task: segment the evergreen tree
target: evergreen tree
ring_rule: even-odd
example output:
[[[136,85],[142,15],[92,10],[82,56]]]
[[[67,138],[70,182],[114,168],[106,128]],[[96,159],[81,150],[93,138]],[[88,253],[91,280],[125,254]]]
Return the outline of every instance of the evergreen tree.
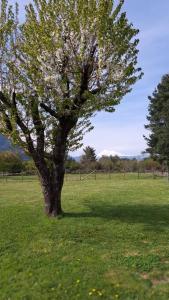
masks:
[[[146,128],[150,130],[150,134],[149,137],[145,137],[146,140],[148,145],[147,152],[149,152],[153,158],[157,159],[162,162],[162,161],[166,161],[169,168],[169,74],[168,74],[164,76],[163,77],[161,81],[161,82],[157,87],[153,93],[153,95],[149,97],[150,104],[149,105],[149,114],[147,118],[149,122],[149,124],[145,126]]]
[[[87,147],[83,149],[84,153],[81,158],[81,163],[84,164],[89,164],[97,161],[96,159],[96,155],[95,151],[96,153],[95,149],[89,146],[87,146]]]
[[[120,13],[124,0],[119,0],[115,6],[115,0],[69,0],[35,0],[26,7],[25,22],[19,27],[18,20],[18,6],[15,13],[5,0],[0,0],[0,131],[14,142],[22,147],[33,159],[38,172],[44,195],[46,213],[50,216],[55,216],[62,213],[61,202],[61,193],[64,179],[65,165],[65,158],[69,149],[75,149],[80,146],[84,133],[92,129],[89,118],[98,111],[114,112],[115,105],[119,104],[124,95],[130,91],[132,86],[143,75],[137,65],[138,41],[135,37],[138,32],[128,20],[125,13]]]

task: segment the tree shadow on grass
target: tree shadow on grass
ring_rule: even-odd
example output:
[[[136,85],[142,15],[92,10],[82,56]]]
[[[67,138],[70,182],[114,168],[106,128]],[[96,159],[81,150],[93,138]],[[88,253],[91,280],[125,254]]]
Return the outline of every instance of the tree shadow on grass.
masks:
[[[122,204],[118,205],[116,204],[112,204],[98,203],[94,205],[91,203],[85,203],[87,208],[87,212],[79,212],[75,213],[73,212],[69,213],[69,212],[65,214],[66,217],[73,218],[98,218],[105,219],[105,221],[110,221],[114,220],[130,224],[140,223],[146,226],[146,229],[158,231],[162,231],[169,226],[169,205],[143,204]]]

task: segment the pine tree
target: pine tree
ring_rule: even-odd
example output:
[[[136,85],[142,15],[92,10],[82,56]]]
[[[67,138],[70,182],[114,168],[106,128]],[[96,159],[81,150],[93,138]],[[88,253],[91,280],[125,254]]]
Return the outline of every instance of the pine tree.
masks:
[[[145,137],[147,141],[148,147],[146,151],[150,153],[152,157],[162,162],[166,161],[169,168],[169,74],[168,74],[164,76],[163,77],[161,81],[161,82],[154,91],[152,96],[149,96],[149,102],[150,100],[149,109],[149,114],[147,118],[149,122],[149,124],[145,126],[147,128],[146,129],[150,130],[150,134],[149,137]]]
[[[81,158],[81,163],[84,164],[90,164],[90,163],[98,161],[96,159],[96,155],[95,151],[96,153],[95,149],[89,146],[87,146],[87,147],[83,149],[84,153]]]

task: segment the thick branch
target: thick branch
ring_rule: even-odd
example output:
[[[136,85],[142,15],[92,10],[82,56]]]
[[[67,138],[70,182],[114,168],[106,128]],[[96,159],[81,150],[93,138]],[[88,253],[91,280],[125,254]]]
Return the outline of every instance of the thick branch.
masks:
[[[18,113],[16,101],[16,94],[17,93],[13,92],[12,97],[12,106],[11,104],[12,113],[13,113],[17,124],[20,128],[24,134],[27,142],[29,152],[33,154],[34,152],[35,154],[35,151],[32,139],[31,138],[29,130],[25,125],[21,119]]]
[[[97,95],[102,89],[103,88],[99,87],[95,89],[90,91],[91,94],[93,95]]]
[[[6,114],[6,109],[5,105],[1,102],[0,103],[0,112],[2,113],[3,121],[4,121],[6,130],[10,133],[11,133],[13,129],[12,126],[10,119],[7,113]]]
[[[3,111],[3,116],[6,128],[7,131],[11,133],[13,130],[11,122],[9,116],[4,112]]]
[[[44,151],[44,127],[41,120],[39,111],[38,107],[38,103],[33,99],[31,99],[31,110],[33,122],[34,125],[36,130],[37,140],[37,151],[42,154]]]
[[[59,118],[58,114],[52,109],[50,107],[43,103],[40,103],[41,108],[42,108],[48,113],[52,116],[57,119]]]
[[[83,66],[81,77],[81,81],[79,94],[75,97],[75,99],[73,109],[74,110],[81,107],[87,100],[84,96],[84,94],[87,90],[88,92],[88,86],[90,77],[93,71],[94,61],[95,51],[96,53],[97,47],[98,45],[96,44],[92,46],[91,49],[87,63]]]
[[[5,97],[4,92],[3,94],[1,90],[0,92],[0,99],[3,104],[7,106],[5,107],[11,108],[11,105],[7,98]]]

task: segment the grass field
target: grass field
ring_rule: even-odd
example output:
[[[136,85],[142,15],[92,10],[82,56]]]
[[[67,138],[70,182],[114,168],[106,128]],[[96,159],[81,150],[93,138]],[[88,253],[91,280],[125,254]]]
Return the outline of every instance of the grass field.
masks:
[[[32,300],[37,299],[48,300],[59,299],[57,300],[120,299],[128,300],[137,299],[145,300],[150,299],[169,300],[169,185],[166,179],[156,179],[146,178],[138,179],[132,176],[115,175],[108,180],[104,177],[99,180],[66,181],[63,192],[63,206],[66,213],[63,219],[48,219],[43,213],[43,203],[38,180],[18,180],[0,181],[0,300]]]

